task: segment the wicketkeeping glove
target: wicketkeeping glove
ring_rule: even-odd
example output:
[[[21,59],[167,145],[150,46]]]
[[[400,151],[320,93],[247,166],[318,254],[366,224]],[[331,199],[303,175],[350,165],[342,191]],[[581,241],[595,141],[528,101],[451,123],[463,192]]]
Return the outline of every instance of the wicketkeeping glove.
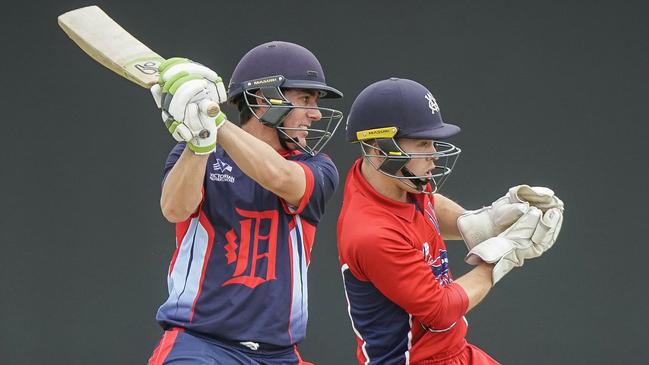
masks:
[[[520,218],[522,215],[528,211],[530,206],[534,206],[540,209],[544,212],[552,208],[559,208],[563,213],[563,203],[554,193],[551,189],[543,187],[531,187],[527,185],[520,185],[510,188],[507,194],[488,206],[477,210],[467,211],[458,218],[457,223],[458,228],[469,250],[485,240],[496,236],[504,231]]]
[[[466,245],[469,250],[487,239],[495,236],[501,233],[509,227],[531,208],[528,203],[520,202],[516,202],[512,203],[510,197],[506,196],[497,200],[489,206],[477,210],[467,211],[460,216],[457,221],[457,225],[460,232]]]
[[[544,212],[540,209],[532,206],[517,222],[500,234],[485,241],[472,248],[464,260],[471,264],[476,264],[482,261],[490,263],[496,263],[493,270],[492,278],[494,284],[515,267],[519,267],[523,265],[525,259],[529,259],[539,257],[555,243],[561,228],[564,213],[558,208],[549,208]]]
[[[215,116],[208,115],[208,107],[216,103],[221,103],[227,100],[225,88],[221,78],[213,71],[202,65],[183,58],[171,58],[161,63],[159,68],[160,78],[159,83],[150,89],[158,107],[162,109],[162,118],[168,130],[177,141],[186,141],[189,149],[198,154],[207,154],[213,151],[216,146],[218,128],[223,125],[226,118],[225,114],[219,111]]]
[[[519,185],[512,188],[508,191],[513,200],[514,198],[527,203],[540,209],[544,212],[552,208],[558,208],[563,212],[564,208],[564,204],[554,193],[551,189],[544,187],[531,187],[527,185]]]

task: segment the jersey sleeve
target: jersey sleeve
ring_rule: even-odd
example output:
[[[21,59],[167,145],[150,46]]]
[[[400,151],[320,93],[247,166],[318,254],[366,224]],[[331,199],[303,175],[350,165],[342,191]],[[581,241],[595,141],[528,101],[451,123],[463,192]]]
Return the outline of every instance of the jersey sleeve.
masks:
[[[290,214],[298,214],[312,223],[317,224],[324,214],[326,204],[336,190],[339,184],[339,174],[334,164],[329,157],[324,154],[319,154],[313,157],[295,161],[304,169],[306,180],[306,187],[305,192],[297,207],[291,207],[284,201],[282,201],[286,212]]]
[[[468,296],[462,287],[455,283],[443,286],[437,281],[431,269],[424,261],[421,252],[405,241],[400,233],[383,229],[374,232],[354,247],[358,248],[349,270],[359,279],[369,281],[389,299],[401,307],[425,325],[435,329],[446,329],[462,318],[468,308]]]

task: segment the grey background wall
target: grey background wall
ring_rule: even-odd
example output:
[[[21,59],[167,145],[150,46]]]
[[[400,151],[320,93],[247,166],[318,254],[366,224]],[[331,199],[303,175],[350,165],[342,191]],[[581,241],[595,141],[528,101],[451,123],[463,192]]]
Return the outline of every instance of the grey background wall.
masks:
[[[330,83],[347,94],[342,102],[330,104],[347,111],[357,93],[371,82],[393,76],[412,78],[429,87],[439,102],[445,119],[460,124],[464,131],[453,141],[465,150],[443,192],[470,209],[492,202],[511,185],[522,183],[552,186],[567,204],[565,222],[558,244],[546,255],[509,274],[469,316],[469,339],[505,364],[649,364],[649,314],[646,223],[647,104],[649,93],[649,26],[646,2],[384,1],[160,2],[96,1],[123,26],[164,56],[182,55],[203,62],[228,78],[239,58],[254,45],[276,39],[304,44],[320,57]],[[0,364],[144,364],[162,334],[153,317],[166,295],[165,273],[173,247],[173,227],[164,220],[158,206],[162,164],[172,143],[147,92],[103,69],[79,50],[56,26],[56,15],[89,2],[66,0],[54,2],[17,2],[3,6],[0,37],[2,41],[2,134],[0,212]],[[310,322],[307,340],[300,346],[305,359],[321,364],[352,364],[355,346],[342,289],[336,251],[335,224],[342,197],[338,191],[320,227],[310,271]],[[344,143],[341,132],[327,148],[344,177],[358,151]],[[450,243],[451,264],[457,276],[470,269],[462,260],[465,250],[462,243]]]

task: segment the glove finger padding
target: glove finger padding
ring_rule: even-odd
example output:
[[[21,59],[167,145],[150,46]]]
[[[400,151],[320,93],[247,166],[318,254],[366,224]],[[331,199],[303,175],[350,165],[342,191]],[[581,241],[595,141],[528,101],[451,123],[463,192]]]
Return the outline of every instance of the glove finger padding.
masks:
[[[219,79],[214,85],[216,86],[216,91],[219,99],[215,99],[220,103],[226,102],[228,98],[226,89],[221,79]]]
[[[539,257],[555,243],[562,225],[563,216],[560,208],[552,208],[547,210],[540,219],[536,229],[532,235],[531,244],[526,248],[524,247],[516,248],[511,252],[503,256],[495,265],[492,274],[493,285],[497,282],[515,267],[523,266],[524,260]]]
[[[543,249],[542,253],[546,251],[555,243],[559,233],[560,232],[563,219],[563,214],[559,208],[551,208],[544,213],[536,230],[531,238],[535,245]]]
[[[183,122],[193,133],[193,137],[198,137],[200,133],[204,128],[199,117],[199,109],[197,103],[191,103],[187,105],[185,112],[185,118]]]
[[[185,112],[188,104],[201,100],[207,96],[207,81],[203,79],[191,79],[186,81],[185,81],[176,89],[172,92],[173,96],[169,104],[168,111],[176,120],[185,120]]]
[[[151,92],[155,102],[158,108],[161,109],[162,97],[162,87],[158,84],[154,84],[150,89]]]
[[[479,264],[482,261],[490,263],[495,263],[516,250],[529,248],[533,245],[531,239],[542,217],[542,213],[537,207],[530,207],[527,212],[520,217],[517,222],[496,237],[492,237],[472,248],[465,258],[466,262],[473,265]],[[514,257],[509,258],[514,260]]]
[[[501,233],[519,219],[523,214],[529,210],[529,204],[525,202],[521,203],[511,203],[504,197],[496,201],[491,206],[472,211],[468,211],[462,214],[457,220],[457,226],[469,250],[484,241]]]
[[[151,87],[151,92],[158,108],[162,109],[161,116],[166,127],[175,140],[187,142],[190,150],[197,154],[208,154],[216,148],[217,129],[225,123],[226,115],[220,111],[216,117],[208,117],[208,109],[215,113],[214,103],[221,103],[227,101],[227,94],[221,78],[215,72],[204,66],[184,58],[171,58],[162,62],[158,68],[160,76],[157,84]]]
[[[180,142],[184,141],[186,142],[190,141],[193,137],[193,135],[191,131],[186,125],[182,124],[178,124],[172,135],[176,141]]]
[[[564,209],[564,204],[555,194],[553,190],[545,187],[531,187],[528,185],[520,185],[510,188],[509,193],[510,199],[513,201],[527,202],[531,205],[535,206],[545,212],[549,209],[554,208]]]
[[[215,72],[202,64],[183,58],[170,58],[161,64],[159,68],[160,75],[159,84],[166,84],[170,81],[175,81],[174,79],[190,74],[206,80],[214,88],[210,87],[209,98],[219,104],[227,101],[227,93],[221,77]]]
[[[207,90],[207,94],[209,99],[219,104],[225,102],[227,99],[227,93],[224,86],[222,82],[214,83],[208,81]]]
[[[538,208],[532,206],[515,224],[496,237],[491,238],[478,245],[471,250],[465,259],[466,263],[476,264],[482,261],[490,263],[496,263],[493,270],[492,278],[494,284],[515,267],[521,267],[525,260],[538,257],[551,248],[558,236],[563,220],[562,210],[558,208],[550,208],[544,213]]]
[[[167,68],[162,71],[161,76],[162,84],[170,80],[176,75],[180,73],[185,72],[189,74],[199,74],[200,76],[213,82],[219,81],[221,80],[217,73],[202,64],[185,59],[186,62],[182,62],[174,64]]]
[[[492,215],[496,230],[496,235],[502,233],[505,229],[509,227],[517,221],[523,214],[529,210],[529,204],[525,202],[521,203],[509,203],[495,204],[493,210]]]
[[[180,122],[173,119],[164,109],[161,113],[161,116],[167,129],[176,141],[181,142],[185,141],[189,141],[193,136],[190,130],[184,125]]]

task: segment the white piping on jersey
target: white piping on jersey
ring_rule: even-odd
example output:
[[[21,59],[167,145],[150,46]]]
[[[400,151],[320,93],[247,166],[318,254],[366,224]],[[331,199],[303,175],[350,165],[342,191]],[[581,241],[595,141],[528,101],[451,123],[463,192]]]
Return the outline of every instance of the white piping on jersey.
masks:
[[[299,216],[295,214],[294,218],[296,227],[289,232],[290,241],[292,253],[292,269],[293,273],[292,284],[291,315],[291,324],[295,323],[293,319],[303,315],[302,321],[307,322],[308,310],[308,292],[307,279],[306,248],[304,242],[303,228],[301,220]],[[290,326],[288,331],[291,331]],[[298,247],[300,244],[300,250]]]
[[[432,333],[440,333],[445,332],[451,329],[455,326],[457,322],[453,322],[448,328],[444,329],[435,329],[428,327],[423,324],[420,323],[421,327],[425,330]]]
[[[345,279],[344,274],[345,270],[349,270],[349,266],[346,264],[342,264],[341,271],[346,299],[348,304],[348,313],[351,323],[353,330],[358,338],[360,338],[363,342],[361,348],[366,360],[364,364],[365,365],[369,364],[370,359],[366,349],[367,342],[363,339],[359,332],[356,328],[351,314],[351,304],[347,292]]]
[[[305,239],[303,226],[300,215],[295,215],[296,226],[296,230],[298,230],[302,253],[300,262],[302,271],[302,284],[303,292],[302,299],[302,303],[305,313],[308,313],[308,276],[307,253],[307,248],[305,244]]]
[[[420,323],[420,324],[422,327],[424,329],[429,332],[434,333],[438,333],[445,332],[451,329],[456,325],[457,321],[456,321],[447,328],[438,330],[437,329],[433,329],[424,325]],[[467,326],[468,326],[468,322],[465,316],[462,316],[462,318]]]
[[[409,365],[410,357],[410,352],[412,344],[412,315],[408,313],[409,319],[409,327],[410,329],[407,336],[408,336],[408,350],[404,353],[405,357],[406,361],[405,360],[405,365]]]
[[[445,329],[434,329],[426,326],[420,323],[421,327],[427,331],[433,333],[438,333],[445,332],[451,329],[456,325],[457,321],[453,323],[447,328]],[[467,326],[468,326],[468,322],[465,316],[462,316],[462,318]]]
[[[203,274],[202,271],[207,253],[209,237],[207,232],[200,222],[199,217],[191,219],[190,225],[180,244],[179,251],[173,268],[167,279],[169,296],[166,302],[162,305],[161,309],[164,308],[171,313],[173,318],[188,321],[192,318],[192,307],[200,289],[200,282]]]

